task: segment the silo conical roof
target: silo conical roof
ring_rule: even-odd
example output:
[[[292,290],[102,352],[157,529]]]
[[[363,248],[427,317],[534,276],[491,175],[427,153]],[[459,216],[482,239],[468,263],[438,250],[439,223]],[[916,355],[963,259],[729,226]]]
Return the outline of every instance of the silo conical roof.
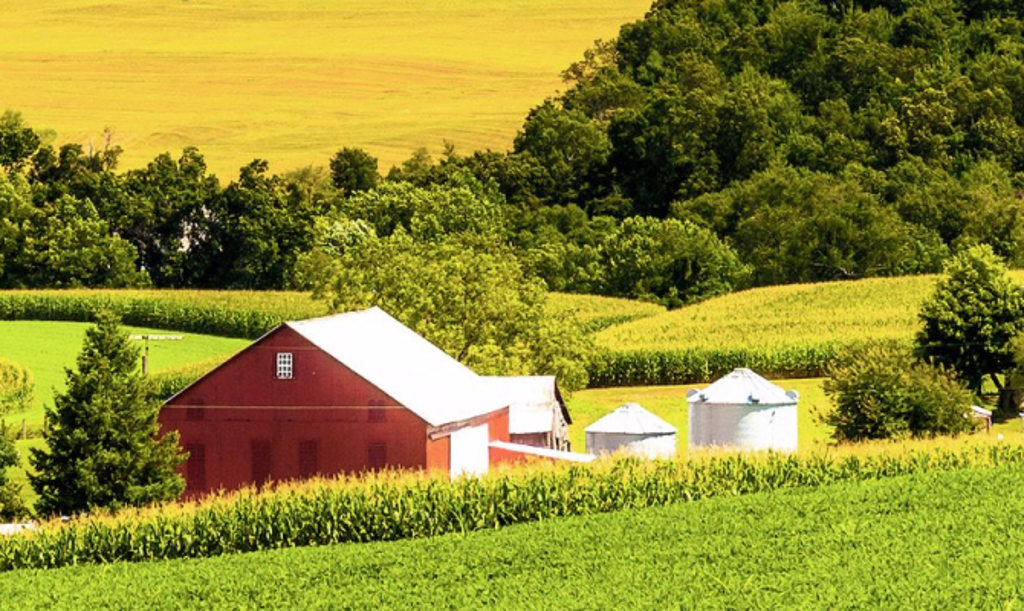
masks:
[[[637,434],[672,434],[677,432],[674,427],[662,419],[635,403],[629,403],[621,406],[584,429],[586,433],[614,433]]]
[[[798,403],[798,393],[794,391],[786,391],[749,369],[737,368],[702,390],[691,390],[688,394],[688,402],[693,403],[745,405],[790,405]]]

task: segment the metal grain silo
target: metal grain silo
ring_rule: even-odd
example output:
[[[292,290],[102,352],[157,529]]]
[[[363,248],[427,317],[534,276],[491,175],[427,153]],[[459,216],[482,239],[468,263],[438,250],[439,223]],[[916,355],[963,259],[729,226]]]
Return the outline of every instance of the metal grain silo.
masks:
[[[785,391],[749,369],[738,368],[702,390],[690,390],[687,396],[689,404],[689,445],[691,449],[714,446],[758,450],[796,451],[798,442],[797,419],[798,392]]]
[[[635,403],[629,403],[621,406],[586,428],[586,440],[587,452],[591,454],[605,454],[623,450],[646,458],[672,457],[676,454],[677,430],[671,425]]]

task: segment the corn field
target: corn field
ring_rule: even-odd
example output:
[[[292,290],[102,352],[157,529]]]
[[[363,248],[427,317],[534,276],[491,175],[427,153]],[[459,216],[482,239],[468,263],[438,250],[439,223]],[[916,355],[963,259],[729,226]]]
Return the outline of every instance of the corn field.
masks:
[[[582,515],[782,489],[979,466],[1024,465],[1024,446],[1003,444],[975,445],[836,455],[724,454],[688,460],[645,461],[627,457],[609,458],[590,465],[534,465],[523,468],[499,470],[483,478],[450,479],[407,472],[385,472],[366,476],[283,485],[272,491],[257,494],[250,490],[213,497],[197,504],[173,505],[45,524],[38,531],[0,539],[0,570],[55,567],[86,563],[203,557],[288,547],[391,540],[497,528],[511,524],[574,515]]]
[[[670,384],[709,381],[739,366],[751,367],[770,377],[821,377],[839,355],[858,343],[878,341],[895,345],[910,345],[919,325],[916,313],[933,289],[937,276],[905,277],[767,287],[733,293],[684,308],[610,327],[597,333],[595,339],[601,355],[589,368],[591,386]],[[1024,282],[1024,269],[1010,272],[1015,280]]]

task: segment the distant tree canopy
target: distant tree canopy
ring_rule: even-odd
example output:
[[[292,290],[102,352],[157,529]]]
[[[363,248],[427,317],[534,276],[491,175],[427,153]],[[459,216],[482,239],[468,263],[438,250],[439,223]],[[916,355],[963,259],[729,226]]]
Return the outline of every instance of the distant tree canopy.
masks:
[[[370,233],[384,239],[400,229],[417,242],[437,244],[454,235],[501,244],[529,276],[542,279],[550,289],[643,298],[674,306],[750,285],[829,280],[939,271],[949,255],[982,243],[1011,265],[1024,266],[1024,11],[1017,2],[954,0],[657,0],[643,20],[623,26],[617,39],[598,43],[564,71],[565,91],[530,111],[509,152],[478,151],[462,156],[449,143],[438,160],[422,149],[381,177],[374,157],[359,148],[341,147],[325,166],[276,175],[257,159],[226,185],[207,173],[203,157],[194,149],[159,156],[145,168],[118,173],[119,148],[108,133],[99,151],[69,144],[56,149],[12,111],[0,116],[0,287],[153,285],[164,287],[280,288],[307,286],[314,259]]]

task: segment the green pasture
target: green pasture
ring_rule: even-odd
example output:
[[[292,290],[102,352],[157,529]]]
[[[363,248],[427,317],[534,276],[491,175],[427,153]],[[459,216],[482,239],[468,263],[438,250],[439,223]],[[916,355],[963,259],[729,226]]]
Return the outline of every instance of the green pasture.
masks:
[[[341,146],[361,146],[380,158],[383,172],[421,146],[439,154],[446,139],[466,153],[487,148],[507,150],[529,109],[564,87],[558,75],[598,39],[615,37],[621,25],[642,17],[651,0],[419,0],[319,2],[308,0],[249,0],[225,3],[214,0],[49,0],[41,4],[0,0],[0,107],[21,111],[32,127],[57,131],[58,143],[75,142],[102,148],[104,128],[113,130],[113,143],[124,147],[123,168],[139,167],[167,150],[177,155],[184,146],[199,146],[213,172],[227,180],[254,158],[268,159],[276,171],[326,163]]]
[[[1008,466],[916,475],[714,499],[660,507],[550,520],[492,530],[392,542],[299,548],[203,559],[17,571],[0,576],[0,598],[33,608],[325,608],[663,608],[667,606],[686,608],[1020,608],[1024,590],[1013,576],[1024,570],[1024,531],[1018,527],[1024,503],[1024,471]]]
[[[42,419],[44,405],[51,404],[54,392],[64,389],[65,368],[73,367],[83,342],[86,329],[90,327],[90,323],[42,321],[0,321],[0,355],[29,369],[35,377],[35,400],[32,409],[26,412],[2,415],[9,423],[18,426],[24,418],[29,425],[38,425]],[[217,356],[228,356],[248,345],[250,341],[246,340],[146,328],[125,327],[130,334],[163,334],[182,335],[181,341],[150,341],[150,372],[158,372]]]

